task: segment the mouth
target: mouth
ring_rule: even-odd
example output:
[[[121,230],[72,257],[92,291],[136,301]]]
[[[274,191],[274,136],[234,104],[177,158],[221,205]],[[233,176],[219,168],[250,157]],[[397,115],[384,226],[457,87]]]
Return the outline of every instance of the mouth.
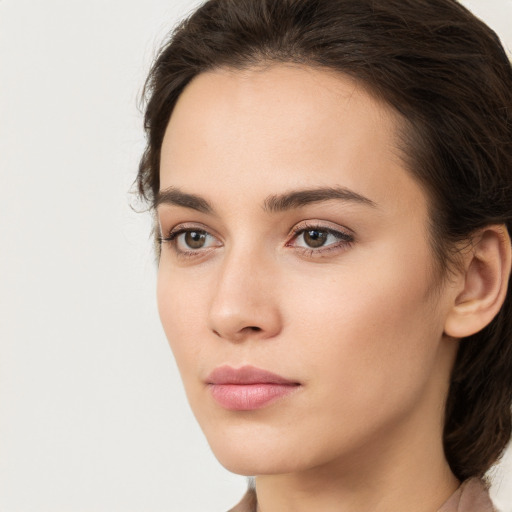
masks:
[[[271,372],[250,366],[244,366],[237,369],[227,366],[222,366],[217,368],[207,377],[206,382],[215,401],[222,407],[228,410],[239,411],[246,411],[260,409],[283,397],[289,395],[300,387],[300,383],[292,381]]]

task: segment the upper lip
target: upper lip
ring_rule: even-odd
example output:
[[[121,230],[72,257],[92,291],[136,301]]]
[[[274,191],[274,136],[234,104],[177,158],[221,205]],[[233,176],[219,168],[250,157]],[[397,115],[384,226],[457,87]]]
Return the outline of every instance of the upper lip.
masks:
[[[244,385],[255,384],[269,384],[296,385],[299,383],[287,379],[281,376],[262,369],[247,365],[239,368],[234,368],[226,365],[218,367],[211,372],[206,379],[207,384],[225,385],[232,384]]]

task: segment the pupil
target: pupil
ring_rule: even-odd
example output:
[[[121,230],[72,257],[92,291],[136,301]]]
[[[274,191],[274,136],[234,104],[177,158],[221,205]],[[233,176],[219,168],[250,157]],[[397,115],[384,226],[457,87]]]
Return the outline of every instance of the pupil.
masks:
[[[196,231],[190,231],[185,234],[185,241],[187,245],[191,248],[197,249],[202,247],[204,245],[206,236],[205,233]]]
[[[305,233],[304,238],[306,244],[313,248],[320,247],[326,242],[328,234],[324,231],[314,230],[310,230]]]

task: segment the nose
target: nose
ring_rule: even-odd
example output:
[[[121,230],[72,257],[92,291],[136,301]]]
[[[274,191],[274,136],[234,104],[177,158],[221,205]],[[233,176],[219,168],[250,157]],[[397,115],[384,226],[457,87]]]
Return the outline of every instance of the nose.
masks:
[[[248,250],[243,252],[234,250],[224,258],[210,306],[208,322],[212,332],[219,337],[232,342],[241,342],[249,339],[260,340],[269,339],[276,336],[281,331],[282,323],[279,305],[277,284],[275,277],[275,270],[271,261],[265,259],[254,251]]]

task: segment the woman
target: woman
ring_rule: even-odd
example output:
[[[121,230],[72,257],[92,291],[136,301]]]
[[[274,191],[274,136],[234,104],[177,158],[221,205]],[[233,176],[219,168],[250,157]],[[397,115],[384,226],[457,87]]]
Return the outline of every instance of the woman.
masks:
[[[179,26],[156,60],[147,83],[146,129],[149,141],[138,174],[139,190],[155,211],[159,261],[158,300],[161,319],[180,370],[190,404],[217,458],[229,471],[256,476],[255,484],[234,511],[338,511],[407,512],[492,511],[492,506],[481,478],[501,454],[510,437],[512,389],[512,311],[508,285],[511,267],[512,185],[512,68],[495,34],[454,0],[210,0]]]

